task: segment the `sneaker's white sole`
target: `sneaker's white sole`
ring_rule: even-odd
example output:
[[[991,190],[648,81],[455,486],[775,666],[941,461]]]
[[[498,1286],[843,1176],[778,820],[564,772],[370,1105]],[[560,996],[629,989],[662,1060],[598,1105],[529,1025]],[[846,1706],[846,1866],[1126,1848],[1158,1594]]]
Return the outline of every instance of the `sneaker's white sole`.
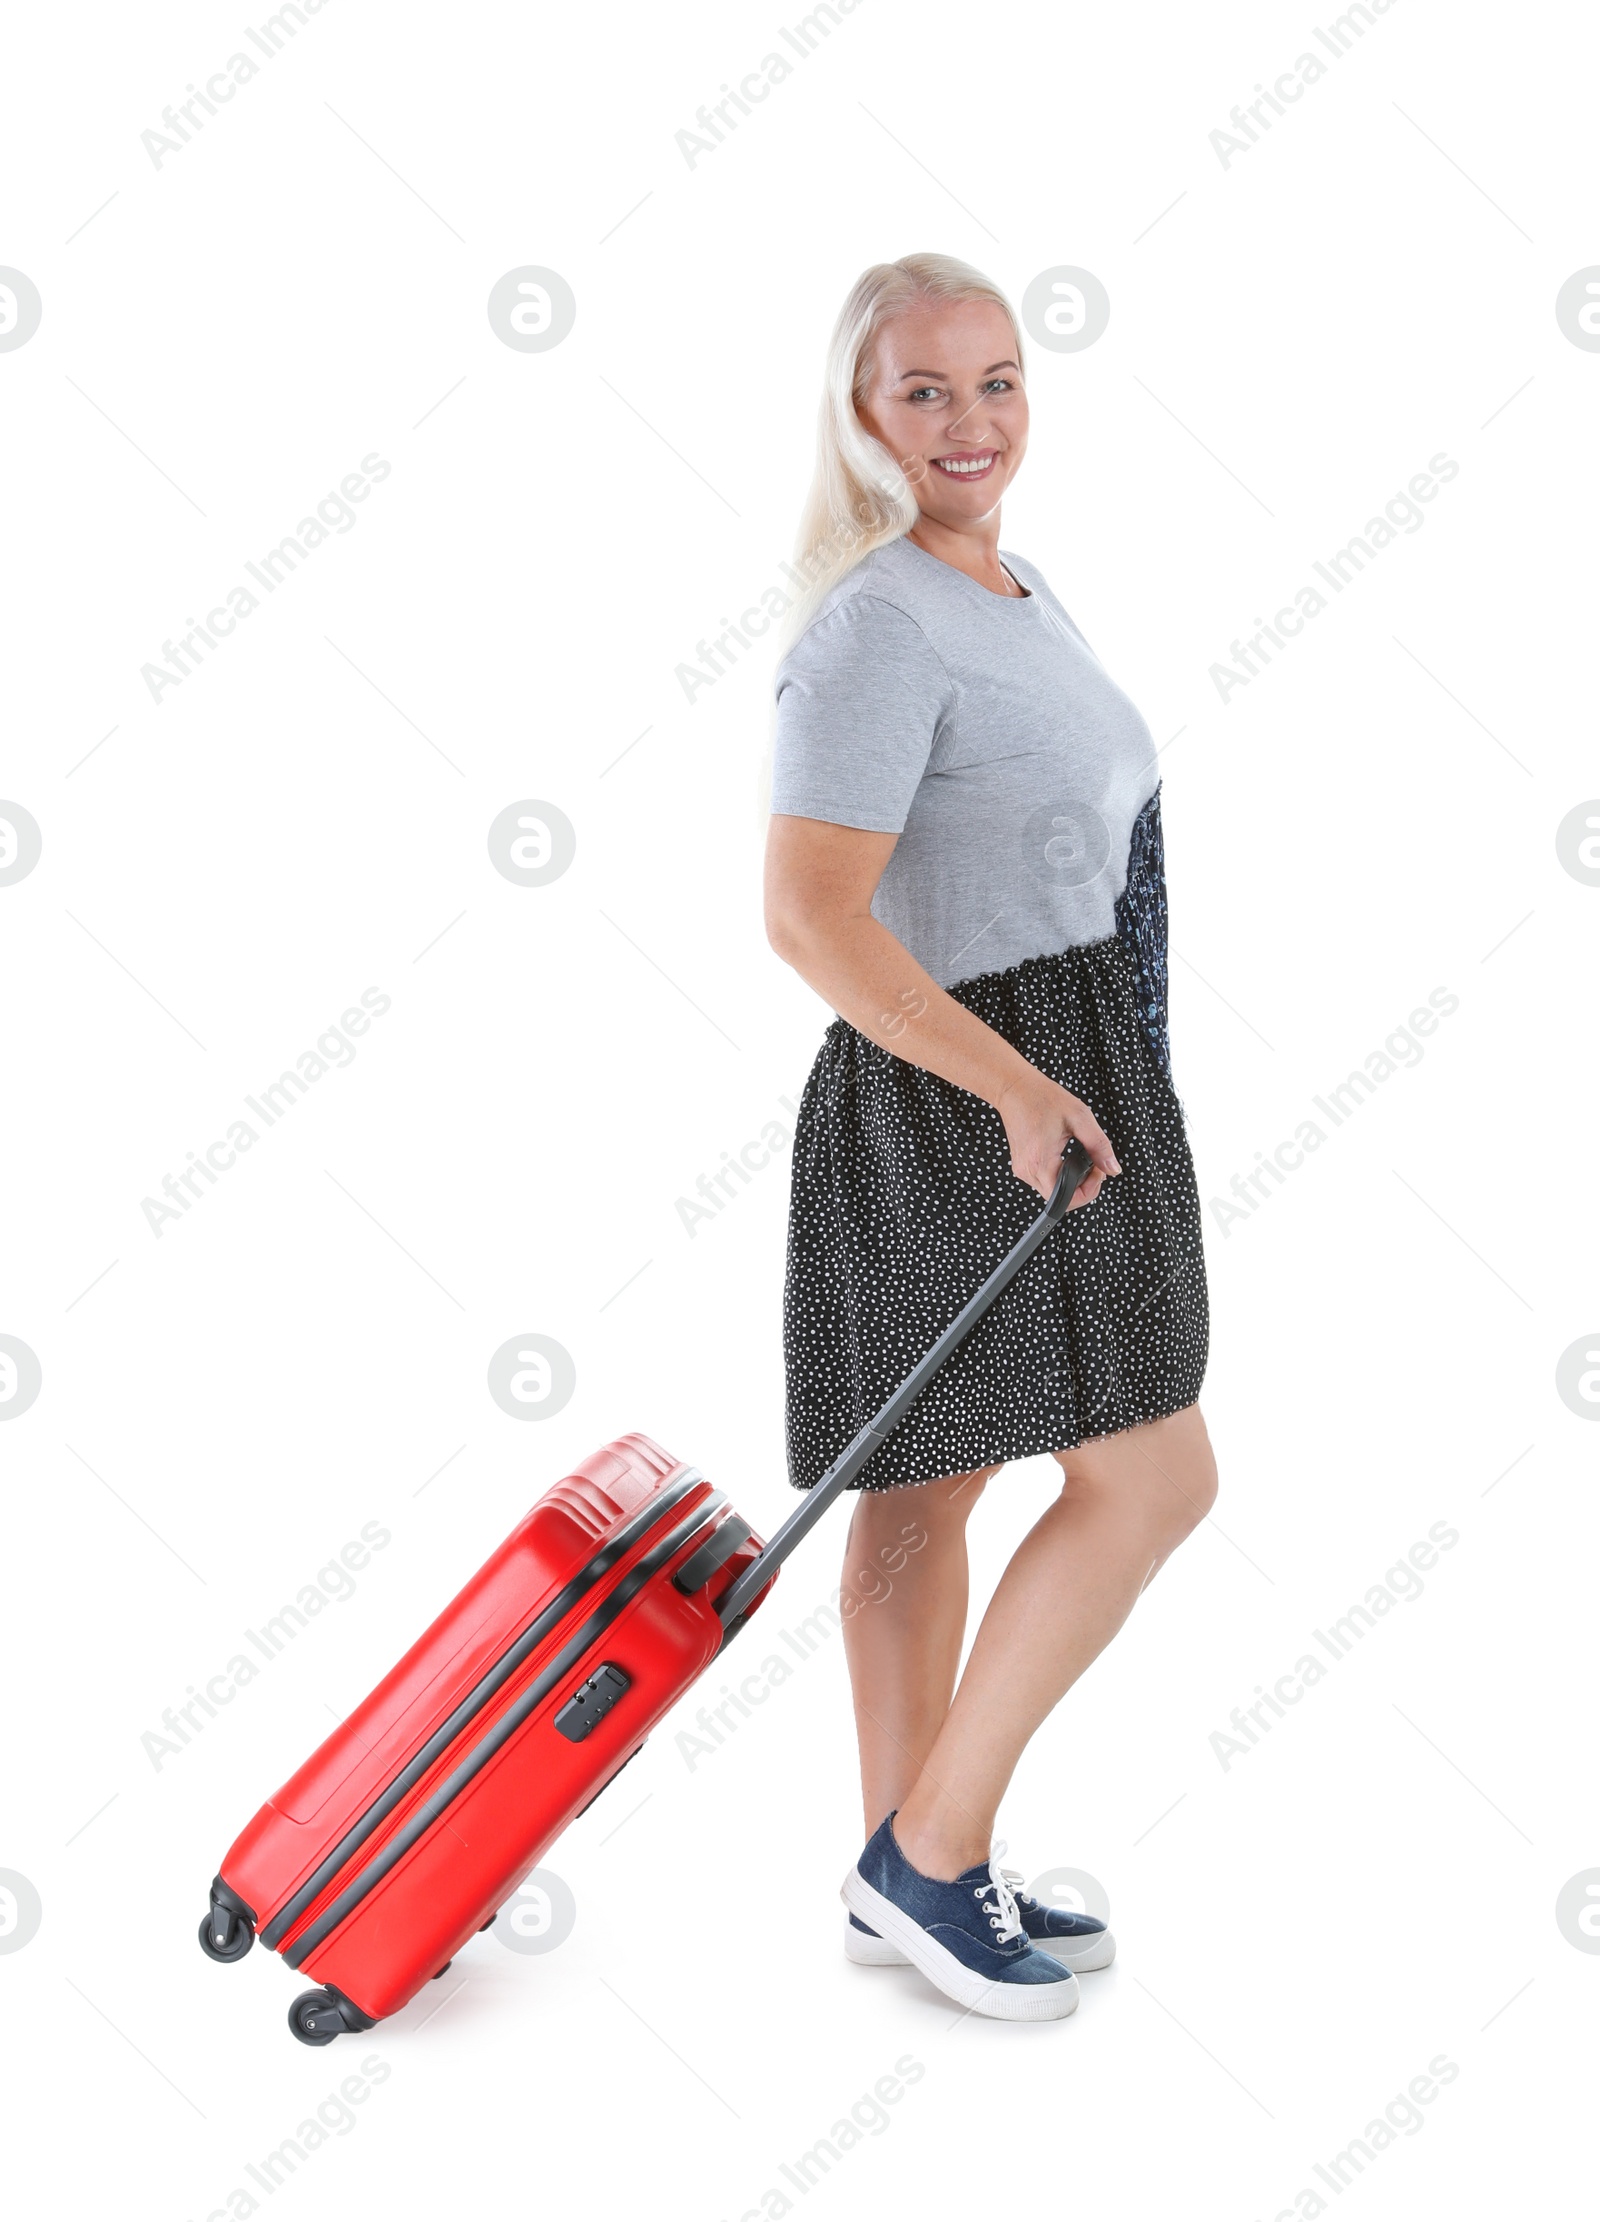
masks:
[[[847,1958],[855,1964],[869,1966],[910,1965],[906,1953],[880,1935],[867,1935],[847,1920],[845,1928],[845,1950]]]
[[[1035,1948],[1045,1951],[1076,1971],[1096,1971],[1111,1965],[1116,1955],[1115,1938],[1108,1930],[1098,1934],[1078,1939],[1037,1940]]]
[[[1111,1965],[1116,1953],[1114,1937],[1107,1931],[1084,1939],[1037,1940],[1034,1948],[1048,1953],[1077,1972],[1095,1971]],[[867,1966],[905,1965],[910,1963],[906,1954],[882,1935],[867,1935],[847,1922],[845,1929],[845,1953],[851,1963]]]
[[[1016,2021],[1061,2020],[1076,2010],[1080,1990],[1074,1975],[1061,1982],[1042,1984],[1008,1984],[984,1978],[947,1951],[916,1922],[876,1890],[853,1868],[844,1879],[840,1895],[848,1909],[869,1925],[945,1995],[967,2009],[994,2018]],[[871,1944],[872,1940],[851,1931],[855,1944]]]

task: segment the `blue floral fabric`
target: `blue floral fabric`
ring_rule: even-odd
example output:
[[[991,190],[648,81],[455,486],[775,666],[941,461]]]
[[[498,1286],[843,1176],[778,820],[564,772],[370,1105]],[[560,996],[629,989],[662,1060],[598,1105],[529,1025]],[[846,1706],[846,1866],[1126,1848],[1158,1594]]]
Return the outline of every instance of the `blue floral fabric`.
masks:
[[[1172,1080],[1168,1028],[1168,920],[1159,785],[1134,821],[1131,834],[1126,886],[1115,907],[1115,928],[1130,950],[1137,975],[1139,1018],[1165,1078]]]

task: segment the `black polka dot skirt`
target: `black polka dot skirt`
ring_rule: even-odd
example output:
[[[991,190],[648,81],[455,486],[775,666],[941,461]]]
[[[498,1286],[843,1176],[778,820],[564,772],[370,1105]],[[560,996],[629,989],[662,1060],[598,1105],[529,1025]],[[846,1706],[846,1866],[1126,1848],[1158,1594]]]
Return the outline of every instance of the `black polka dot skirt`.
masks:
[[[1135,944],[1120,934],[957,984],[950,992],[1044,1072],[1086,1102],[1110,1138],[1122,1168],[1091,1205],[1072,1210],[998,1299],[872,1459],[855,1486],[880,1491],[1061,1449],[1176,1412],[1197,1401],[1207,1363],[1209,1320],[1200,1208],[1192,1159],[1165,1052],[1164,993],[1156,1031]],[[792,1485],[809,1489],[923,1355],[1043,1207],[1041,1197],[1013,1175],[1001,1117],[978,1097],[907,1062],[838,1018],[828,1029],[799,1104],[794,1148],[783,1312],[788,1466]]]

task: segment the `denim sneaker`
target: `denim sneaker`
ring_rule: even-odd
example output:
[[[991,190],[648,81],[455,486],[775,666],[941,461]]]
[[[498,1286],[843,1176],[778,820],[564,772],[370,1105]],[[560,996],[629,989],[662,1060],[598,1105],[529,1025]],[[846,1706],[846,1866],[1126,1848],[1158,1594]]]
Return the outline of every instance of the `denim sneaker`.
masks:
[[[1019,1887],[1023,1879],[1021,1871],[1004,1867],[999,1872],[1009,1885],[1025,1931],[1034,1948],[1048,1953],[1077,1972],[1098,1970],[1110,1965],[1115,1957],[1116,1943],[1106,1924],[1091,1916],[1045,1906]],[[846,1957],[858,1965],[908,1965],[908,1955],[852,1912],[845,1930]],[[1006,1848],[1002,1842],[994,1850],[997,1858]]]
[[[1043,1904],[1019,1887],[1024,1879],[1020,1870],[1005,1868],[1000,1871],[1011,1886],[1025,1930],[1033,1944],[1078,1971],[1095,1971],[1109,1966],[1115,1958],[1116,1942],[1106,1923],[1093,1916]]]
[[[924,1876],[907,1861],[893,1833],[893,1813],[878,1828],[841,1886],[841,1897],[866,1934],[891,1944],[941,1991],[962,2006],[994,2018],[1031,2021],[1062,2018],[1076,2010],[1079,1994],[1075,1975],[1054,1956],[1034,1949],[1028,1938],[1009,1885],[993,1861],[974,1865],[951,1882]]]

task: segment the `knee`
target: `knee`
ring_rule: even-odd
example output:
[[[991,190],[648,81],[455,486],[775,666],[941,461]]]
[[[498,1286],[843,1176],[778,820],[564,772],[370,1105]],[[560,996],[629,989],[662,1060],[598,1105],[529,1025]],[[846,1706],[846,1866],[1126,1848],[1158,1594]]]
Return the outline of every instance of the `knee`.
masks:
[[[1189,1412],[1087,1445],[1076,1452],[1055,1454],[1063,1475],[1062,1500],[1068,1502],[1098,1502],[1110,1514],[1136,1518],[1149,1530],[1154,1544],[1165,1553],[1186,1538],[1211,1511],[1218,1493],[1217,1467],[1209,1441],[1197,1414]]]
[[[888,1551],[903,1556],[943,1542],[961,1542],[970,1512],[999,1465],[974,1472],[880,1491],[859,1491],[850,1530],[852,1544],[879,1557]]]
[[[1208,1438],[1202,1428],[1183,1443],[1183,1456],[1163,1461],[1169,1486],[1165,1493],[1164,1512],[1175,1542],[1183,1540],[1209,1515],[1217,1499],[1219,1485],[1216,1461]]]
[[[1215,1458],[1208,1442],[1183,1483],[1188,1500],[1185,1534],[1191,1531],[1213,1510],[1219,1491],[1219,1480]]]

